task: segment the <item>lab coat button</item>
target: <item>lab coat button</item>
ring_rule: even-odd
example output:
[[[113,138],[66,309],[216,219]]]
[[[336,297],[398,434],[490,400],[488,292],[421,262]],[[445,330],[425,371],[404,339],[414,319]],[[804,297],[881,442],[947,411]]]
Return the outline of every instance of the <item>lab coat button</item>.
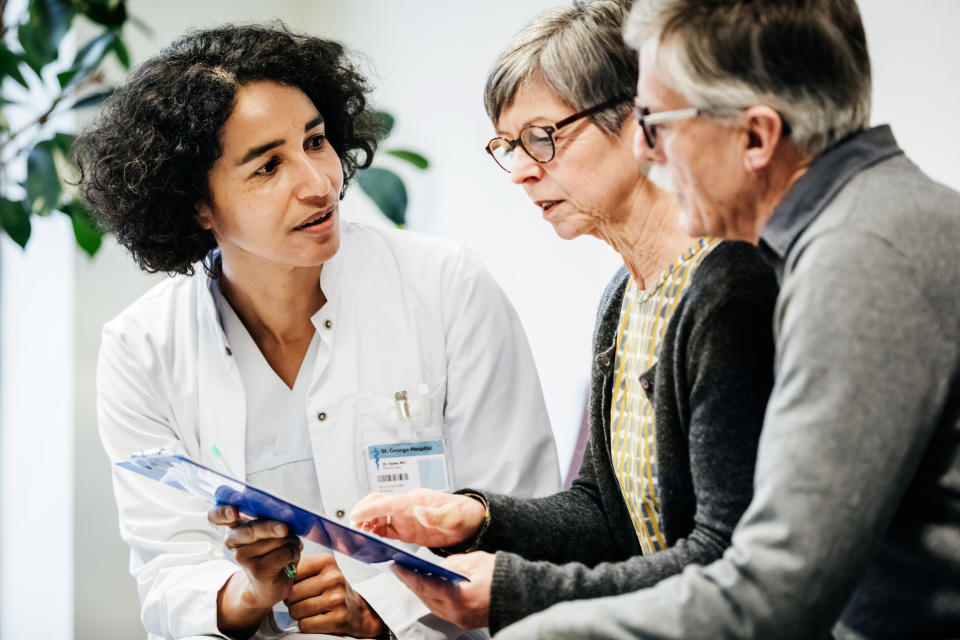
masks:
[[[318,420],[322,422],[326,420],[327,416],[328,415],[324,412],[319,412],[317,415]]]
[[[340,519],[344,517],[346,512],[342,509],[338,509],[337,511],[336,509],[336,517]]]
[[[232,351],[229,346],[226,346],[225,348],[225,352],[227,356],[232,356]]]
[[[324,327],[328,329],[332,329],[333,324],[332,320],[328,319],[324,321]]]

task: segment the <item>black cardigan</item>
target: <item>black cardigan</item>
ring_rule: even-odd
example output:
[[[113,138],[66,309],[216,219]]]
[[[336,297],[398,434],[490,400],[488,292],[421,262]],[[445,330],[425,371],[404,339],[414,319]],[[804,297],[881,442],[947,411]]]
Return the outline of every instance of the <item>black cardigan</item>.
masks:
[[[610,403],[617,326],[628,273],[622,268],[608,286],[601,301],[594,336],[594,356],[590,402],[590,435],[579,475],[570,489],[545,498],[521,499],[479,491],[489,502],[492,523],[480,540],[480,549],[497,552],[492,584],[489,625],[492,632],[560,601],[615,595],[644,588],[681,571],[687,564],[707,564],[723,555],[735,526],[751,499],[756,448],[773,379],[772,317],[778,281],[753,246],[738,242],[722,242],[703,259],[667,327],[656,366],[643,375],[652,381],[648,391],[654,401],[662,529],[669,548],[644,557],[610,462]]]

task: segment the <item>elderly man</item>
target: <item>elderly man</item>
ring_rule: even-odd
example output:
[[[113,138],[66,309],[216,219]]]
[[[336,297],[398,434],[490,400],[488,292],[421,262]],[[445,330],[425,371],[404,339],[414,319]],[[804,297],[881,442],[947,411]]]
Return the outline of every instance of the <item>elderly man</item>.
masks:
[[[777,271],[782,286],[775,315],[776,383],[767,408],[755,475],[755,495],[723,558],[706,567],[692,567],[652,588],[624,596],[558,605],[506,629],[501,638],[824,638],[960,638],[960,258],[960,195],[930,180],[900,151],[888,126],[869,128],[870,66],[860,14],[851,0],[636,0],[626,31],[628,42],[640,51],[637,154],[666,168],[681,203],[683,228],[690,234],[742,239],[757,243]]]

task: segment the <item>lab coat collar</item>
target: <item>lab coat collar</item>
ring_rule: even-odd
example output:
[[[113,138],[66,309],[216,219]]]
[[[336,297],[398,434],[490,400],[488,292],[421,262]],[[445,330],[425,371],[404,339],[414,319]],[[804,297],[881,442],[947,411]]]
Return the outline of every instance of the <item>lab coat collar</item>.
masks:
[[[340,243],[338,251],[324,263],[321,273],[320,280],[321,289],[326,297],[328,304],[338,295],[339,291],[336,284],[347,260],[352,242],[352,226],[345,223],[338,216]]]
[[[216,445],[228,475],[240,480],[246,480],[246,404],[242,382],[221,322],[213,288],[217,286],[216,281],[204,272],[196,289],[197,297],[196,306],[201,328],[198,335],[197,372],[198,395],[200,399],[198,408],[200,448],[202,456],[208,456],[210,445]],[[219,252],[211,253],[210,259],[219,260]]]

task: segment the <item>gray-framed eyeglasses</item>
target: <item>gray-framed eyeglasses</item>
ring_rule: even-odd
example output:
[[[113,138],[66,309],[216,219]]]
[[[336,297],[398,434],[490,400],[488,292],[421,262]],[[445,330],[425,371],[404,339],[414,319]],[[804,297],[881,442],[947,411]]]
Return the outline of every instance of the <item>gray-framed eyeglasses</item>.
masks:
[[[501,137],[495,137],[486,144],[486,150],[498,165],[507,172],[511,172],[515,149],[518,145],[525,151],[530,158],[539,163],[546,163],[551,161],[556,153],[556,149],[553,136],[556,131],[580,119],[594,114],[630,100],[632,96],[617,96],[597,105],[567,117],[551,125],[529,125],[521,129],[517,138],[512,140]]]
[[[647,144],[650,149],[655,149],[657,140],[657,125],[668,122],[691,118],[695,117],[702,114],[703,110],[694,107],[653,113],[650,113],[648,108],[637,105],[634,108],[634,114],[640,126]]]

